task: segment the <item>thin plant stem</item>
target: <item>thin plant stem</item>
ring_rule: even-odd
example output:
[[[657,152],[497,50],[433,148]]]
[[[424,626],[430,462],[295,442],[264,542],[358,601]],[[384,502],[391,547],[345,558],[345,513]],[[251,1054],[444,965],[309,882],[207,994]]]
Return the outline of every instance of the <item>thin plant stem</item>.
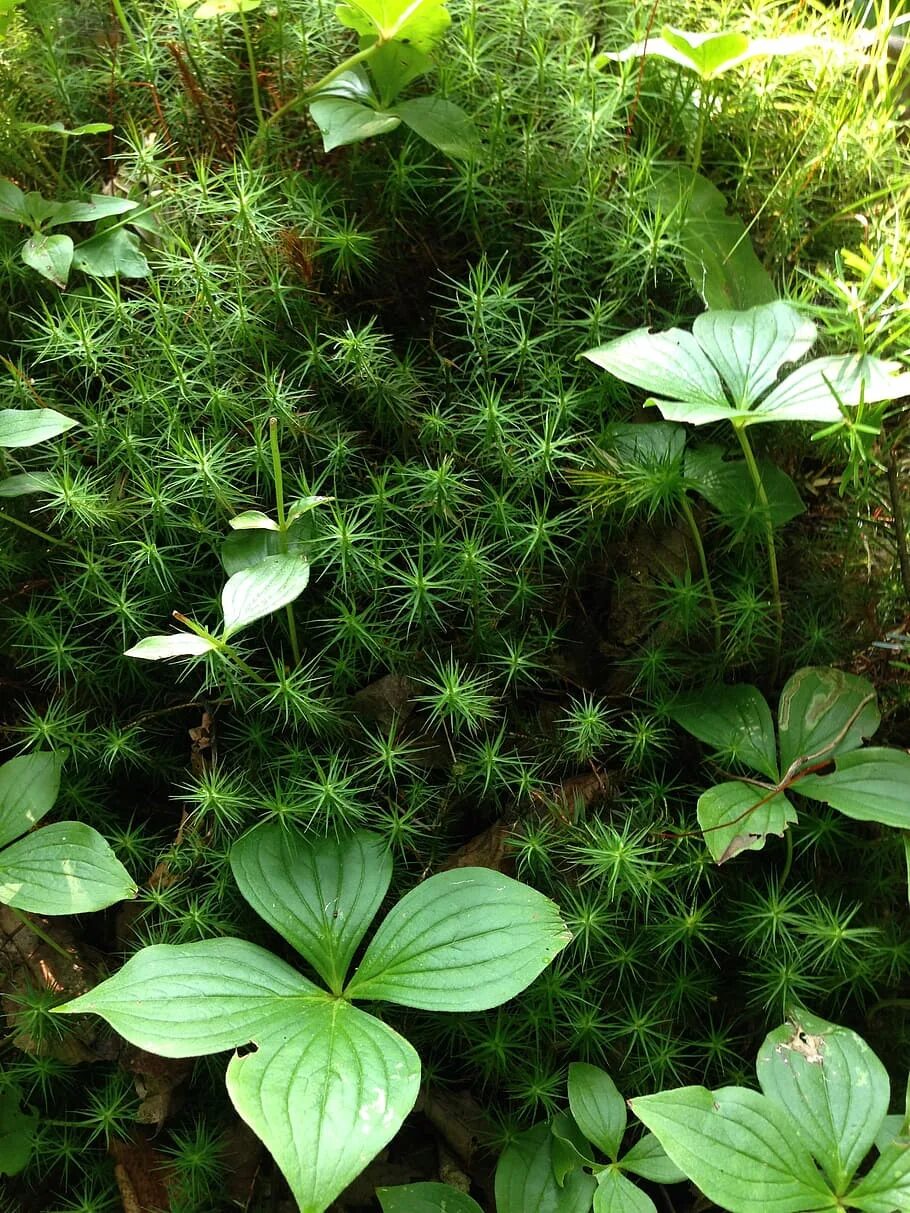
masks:
[[[784,866],[777,883],[778,892],[783,888],[791,872],[794,856],[794,847],[792,830],[788,828],[785,832],[785,842],[786,850]]]
[[[48,946],[69,962],[73,962],[73,955],[69,952],[46,932],[30,917],[12,906],[8,906],[12,913],[29,929]]]
[[[54,545],[65,547],[71,546],[69,541],[54,537],[7,513],[0,511],[0,520],[8,522],[45,541]]]
[[[284,506],[283,477],[278,440],[278,418],[272,417],[269,421],[269,437],[272,460],[276,502],[276,510],[283,552],[287,552],[288,548],[286,517]],[[301,654],[293,609],[293,605],[289,603],[285,608],[288,622],[289,635],[295,666],[301,663]]]
[[[134,53],[139,57],[141,54],[139,44],[133,32],[127,17],[121,0],[111,0],[112,6],[117,19],[126,39]]]
[[[241,6],[239,13],[247,54],[253,104],[257,120],[259,133],[266,133],[266,121],[261,102],[256,59],[252,41],[249,23],[245,12]]]
[[[720,651],[722,640],[720,613],[698,524],[687,496],[684,492],[680,499],[680,507],[689,529],[695,547],[713,618],[716,649]]]
[[[768,499],[762,477],[749,440],[742,424],[734,424],[734,429],[740,444],[755,490],[757,499],[762,511],[766,540],[767,555],[777,634],[772,680],[776,679],[780,658],[783,636],[783,617],[778,566],[773,524]]]
[[[690,169],[695,175],[699,172],[701,161],[704,137],[711,100],[709,92],[703,80],[699,93],[698,113],[695,142],[693,149]]]

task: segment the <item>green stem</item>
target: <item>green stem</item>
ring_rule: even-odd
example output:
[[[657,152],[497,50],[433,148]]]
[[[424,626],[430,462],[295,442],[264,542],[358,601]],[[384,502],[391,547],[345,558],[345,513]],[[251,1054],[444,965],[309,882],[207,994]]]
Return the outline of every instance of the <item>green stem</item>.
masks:
[[[794,847],[792,829],[787,828],[785,832],[785,837],[786,853],[784,866],[777,885],[778,892],[783,888],[790,874],[792,867],[794,855]]]
[[[71,964],[74,959],[73,955],[64,948],[39,926],[33,919],[12,906],[8,906],[12,913],[29,929],[48,946]]]
[[[256,61],[249,25],[245,11],[241,8],[239,13],[247,54],[253,104],[257,119],[259,133],[264,133],[266,129],[266,122],[261,102]]]
[[[54,545],[65,547],[71,546],[69,542],[52,536],[11,515],[0,510],[0,520],[8,522],[45,541]]]
[[[246,662],[239,655],[225,640],[211,633],[202,625],[179,611],[175,610],[171,612],[172,617],[194,634],[209,641],[218,652],[237,665],[247,676],[260,685],[268,685],[267,680],[260,675]]]
[[[734,423],[734,429],[741,446],[762,512],[765,531],[769,570],[777,634],[775,650],[775,661],[772,673],[772,680],[776,679],[780,658],[783,636],[783,616],[774,530],[769,503],[759,468],[745,430],[743,423]]]
[[[715,643],[717,651],[720,651],[722,641],[720,613],[710,574],[700,531],[689,501],[687,495],[683,492],[680,502],[682,512],[688,526],[697,554],[706,591],[710,604],[714,623]]]
[[[286,518],[284,504],[283,477],[278,440],[278,419],[273,417],[269,419],[269,434],[276,502],[276,510],[282,547],[286,553],[288,549]],[[292,604],[287,604],[286,609],[289,635],[295,666],[299,666],[301,662],[301,654]]]
[[[698,115],[695,142],[692,155],[691,168],[693,173],[697,174],[700,168],[704,136],[710,107],[710,95],[703,80],[699,95]]]
[[[132,30],[123,7],[121,0],[112,0],[112,6],[117,19],[126,39],[134,53],[138,56],[141,54],[138,42]]]

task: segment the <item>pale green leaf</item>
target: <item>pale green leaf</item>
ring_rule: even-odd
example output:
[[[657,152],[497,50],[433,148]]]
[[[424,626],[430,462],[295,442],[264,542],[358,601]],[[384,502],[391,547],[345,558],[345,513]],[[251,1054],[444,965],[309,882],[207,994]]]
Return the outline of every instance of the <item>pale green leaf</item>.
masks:
[[[662,1184],[670,1184],[682,1182],[686,1179],[684,1172],[669,1158],[654,1134],[649,1132],[643,1135],[635,1144],[619,1161],[621,1167],[649,1181]]]
[[[589,1213],[596,1185],[593,1177],[585,1171],[575,1170],[566,1177],[564,1186],[558,1185],[553,1172],[553,1139],[545,1123],[519,1135],[502,1153],[495,1172],[495,1196],[497,1213]]]
[[[463,867],[434,875],[414,888],[393,907],[380,926],[345,993],[350,998],[389,1001],[426,1010],[466,1012],[496,1007],[525,989],[569,942],[571,935],[559,917],[558,907],[541,893],[488,868]]]
[[[734,412],[727,403],[722,383],[716,370],[691,333],[677,328],[655,333],[639,328],[602,346],[586,352],[583,356],[623,381],[666,398],[657,402],[664,416],[671,420],[684,420],[688,417],[669,417],[664,405],[677,401],[684,415],[688,409],[698,409],[698,415],[711,420],[722,419]]]
[[[234,530],[250,530],[261,529],[275,531],[280,529],[277,522],[261,511],[255,510],[249,510],[233,517],[229,521],[230,527]]]
[[[709,747],[725,761],[736,761],[761,772],[777,783],[778,777],[776,741],[771,713],[766,701],[757,688],[744,684],[728,686],[714,686],[679,696],[671,702],[666,715]]]
[[[409,43],[422,52],[429,51],[443,37],[452,19],[445,7],[446,0],[352,0],[336,7],[336,16],[340,22],[366,37],[379,37],[384,41],[398,39]]]
[[[239,14],[253,11],[260,7],[262,0],[206,0],[194,10],[192,15],[198,20],[206,20]],[[192,7],[192,3],[182,5],[182,7]]]
[[[682,213],[678,238],[689,279],[709,309],[745,309],[775,301],[777,293],[773,280],[758,258],[745,224],[737,215],[714,211],[700,214],[686,210]]]
[[[28,223],[30,218],[23,191],[7,178],[0,177],[0,221],[10,221],[23,225]]]
[[[271,556],[286,555],[304,558],[303,525],[298,522],[287,530],[283,536],[280,532],[265,529],[235,530],[225,538],[221,552],[222,563],[229,576],[258,564]]]
[[[0,847],[5,846],[37,824],[52,808],[58,795],[65,752],[37,751],[8,760],[0,766]]]
[[[23,1108],[23,1095],[20,1087],[7,1079],[0,1094],[0,1176],[12,1176],[21,1172],[27,1165],[31,1157],[39,1118],[37,1111]]]
[[[432,68],[432,61],[427,55],[409,43],[396,40],[384,44],[374,52],[369,61],[369,67],[383,106],[390,106],[406,86],[425,74]]]
[[[91,827],[79,822],[61,822],[40,828],[15,842],[0,853],[0,902],[21,910],[48,915],[74,914],[95,911],[135,895],[137,887],[104,838]]]
[[[362,831],[340,841],[333,837],[312,841],[277,823],[263,823],[240,839],[231,849],[230,864],[239,889],[252,908],[309,962],[335,994],[341,991],[354,954],[382,902],[392,878],[392,859],[380,836]]]
[[[322,1213],[393,1137],[414,1105],[419,1089],[420,1061],[409,1043],[381,1021],[338,998],[304,1004],[273,1029],[257,1051],[231,1059],[226,1078],[228,1091],[237,1112],[262,1140],[289,1183],[301,1213]]]
[[[863,1176],[849,1194],[849,1207],[860,1210],[864,1213],[903,1213],[910,1208],[910,1134],[896,1137],[882,1152],[869,1172]]]
[[[74,256],[74,247],[72,239],[68,236],[60,234],[49,236],[42,234],[35,234],[26,241],[21,250],[21,256],[24,263],[61,289],[66,286],[70,269]]]
[[[62,203],[48,224],[49,228],[69,223],[89,223],[111,216],[122,214],[135,209],[139,206],[138,202],[126,198],[101,195],[92,195],[89,201],[71,201]]]
[[[323,137],[324,150],[328,152],[338,147],[355,143],[392,131],[400,125],[401,119],[390,113],[377,111],[367,106],[344,98],[327,96],[314,100],[310,105],[310,112]]]
[[[706,1196],[730,1213],[798,1213],[836,1207],[830,1192],[797,1134],[791,1118],[765,1096],[751,1090],[735,1087],[712,1091],[696,1085],[630,1100],[632,1110],[657,1137],[669,1156]]]
[[[288,507],[286,515],[286,525],[290,527],[305,515],[320,505],[335,500],[330,496],[310,495],[296,500]]]
[[[650,1197],[618,1171],[611,1168],[601,1172],[596,1176],[597,1186],[593,1200],[593,1213],[657,1213],[656,1207]]]
[[[0,447],[7,448],[29,447],[54,438],[80,424],[76,421],[49,408],[31,410],[11,409],[0,410]]]
[[[797,820],[792,804],[782,792],[773,792],[738,781],[730,781],[709,788],[699,798],[697,808],[698,819],[707,847],[716,862],[723,863],[745,850],[761,850],[769,834],[783,836],[787,825]]]
[[[483,1213],[482,1209],[473,1198],[447,1184],[425,1182],[376,1189],[376,1195],[383,1213]]]
[[[125,651],[124,655],[132,658],[155,661],[183,657],[198,657],[215,650],[216,646],[212,640],[187,632],[156,635],[143,638],[136,645]]]
[[[801,1012],[793,1021],[768,1034],[759,1052],[755,1069],[763,1092],[792,1116],[797,1138],[819,1162],[835,1190],[842,1191],[868,1153],[889,1107],[890,1084],[886,1070],[867,1044],[854,1032]]]
[[[775,382],[782,365],[800,360],[812,347],[816,338],[816,327],[791,305],[781,300],[742,311],[708,311],[697,316],[693,323],[692,332],[699,345],[714,365],[729,390],[734,406],[742,410],[750,409]]]
[[[78,269],[94,277],[112,277],[118,275],[128,278],[141,278],[149,275],[150,267],[142,251],[138,236],[122,226],[98,234],[76,246],[73,257],[73,265]]]
[[[52,492],[56,489],[57,483],[54,477],[45,473],[21,473],[6,478],[0,482],[0,498],[14,498],[25,495],[36,493]]]
[[[88,993],[54,1009],[59,1014],[99,1014],[120,1036],[138,1047],[165,1057],[190,1057],[207,1055],[261,1040],[294,1020],[315,1002],[329,1003],[329,996],[279,958],[251,943],[231,937],[178,945],[154,945],[137,952],[119,971]]]
[[[449,101],[436,96],[427,96],[399,102],[391,112],[395,114],[414,132],[443,153],[453,158],[470,159],[479,153],[479,143],[473,121],[461,108]]]
[[[230,577],[222,591],[221,600],[224,617],[224,637],[228,638],[242,628],[292,603],[307,586],[309,579],[309,563],[299,555],[279,554],[267,557],[255,565],[241,570]]]
[[[809,774],[794,784],[794,790],[812,799],[826,803],[854,820],[869,821],[902,829],[910,829],[910,754],[894,749],[871,747],[840,755],[835,759],[835,772],[824,776]]]
[[[375,107],[377,99],[369,77],[363,65],[357,65],[352,69],[342,72],[336,77],[319,92],[318,98],[336,97],[345,99],[355,102],[368,103],[368,107]]]
[[[843,419],[840,405],[857,406],[862,402],[873,403],[895,399],[910,394],[910,373],[900,374],[900,363],[886,362],[870,356],[830,356],[814,360],[798,368],[773,390],[750,414],[749,423],[772,421],[797,421],[834,422]]]
[[[44,123],[26,122],[19,124],[19,129],[31,132],[55,134],[67,137],[89,136],[108,132],[114,129],[111,123],[103,122],[87,123],[71,129],[66,128],[62,122]]]
[[[614,1161],[618,1156],[626,1126],[627,1115],[626,1104],[609,1074],[598,1067],[587,1063],[576,1062],[569,1065],[568,1084],[568,1099],[573,1118],[588,1140]]]
[[[785,773],[854,750],[875,733],[880,723],[874,688],[866,679],[829,667],[805,667],[794,674],[783,687],[778,706],[781,769]]]
[[[647,41],[632,44],[621,51],[605,55],[605,59],[619,61],[653,56],[665,59],[677,65],[696,72],[702,80],[708,81],[756,57],[774,57],[805,53],[810,50],[833,49],[829,38],[797,34],[754,39],[734,31],[706,32],[683,31],[666,25],[661,32],[661,37],[651,37]]]

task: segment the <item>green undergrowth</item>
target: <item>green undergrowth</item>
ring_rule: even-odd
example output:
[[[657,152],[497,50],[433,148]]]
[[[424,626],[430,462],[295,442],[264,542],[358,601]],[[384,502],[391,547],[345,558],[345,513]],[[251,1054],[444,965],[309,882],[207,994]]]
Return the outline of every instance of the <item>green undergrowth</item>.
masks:
[[[147,278],[74,278],[62,292],[21,263],[19,229],[0,223],[0,405],[56,408],[80,425],[53,443],[18,452],[9,469],[47,473],[46,493],[0,503],[0,654],[5,748],[68,751],[56,812],[99,828],[142,888],[132,906],[76,925],[100,972],[143,945],[236,933],[269,945],[231,883],[229,843],[265,819],[324,834],[367,826],[396,851],[396,895],[490,828],[475,857],[504,864],[558,902],[575,941],[525,994],[497,1012],[447,1017],[394,1012],[423,1057],[430,1088],[470,1089],[487,1114],[492,1145],[563,1104],[568,1061],[597,1062],[632,1096],[683,1082],[750,1082],[756,1042],[796,1004],[857,1028],[897,1074],[910,1060],[906,866],[901,838],[812,804],[785,840],[715,867],[693,811],[707,763],[663,711],[676,691],[722,679],[757,682],[772,699],[788,672],[806,664],[844,664],[877,682],[889,745],[908,744],[907,680],[872,643],[907,611],[895,558],[885,465],[842,432],[816,443],[801,425],[757,437],[758,452],[793,475],[808,509],[779,534],[785,625],[778,683],[761,516],[747,509],[732,528],[696,506],[716,597],[717,629],[690,533],[672,512],[672,468],[630,465],[605,497],[584,478],[607,423],[641,419],[640,395],[578,359],[585,350],[638,325],[687,325],[702,307],[680,254],[679,221],[654,191],[662,164],[686,161],[693,137],[693,82],[669,63],[596,65],[595,57],[645,35],[651,4],[456,0],[431,87],[472,114],[484,147],[479,158],[453,161],[402,131],[326,155],[304,109],[287,114],[258,145],[245,42],[237,20],[198,21],[166,4],[106,5],[32,2],[19,9],[0,49],[0,172],[49,198],[121,192],[149,205],[158,229],[144,240]],[[701,166],[743,221],[778,290],[814,314],[826,351],[906,356],[906,332],[892,298],[909,241],[901,218],[910,182],[899,83],[858,58],[836,66],[804,57],[752,61],[718,84]],[[3,1074],[43,1115],[36,1154],[16,1186],[17,1208],[90,1213],[118,1207],[107,1143],[132,1133],[137,1092],[112,1043],[81,1053],[47,1010],[54,998],[15,971],[8,977]],[[229,518],[245,509],[275,510],[269,419],[276,418],[285,495],[330,497],[306,518],[311,584],[293,608],[300,662],[283,613],[245,632],[238,649],[248,667],[136,662],[122,655],[145,634],[167,631],[172,610],[204,622],[217,618]],[[222,1208],[230,1119],[217,1058],[199,1062],[157,1144],[178,1213]],[[351,40],[321,0],[280,0],[248,14],[263,102],[271,113],[351,51]],[[658,3],[653,24],[857,38],[860,24],[842,5]],[[20,124],[111,122],[112,132],[54,142]],[[879,276],[841,253],[867,245]],[[901,432],[898,408],[885,423],[886,456]]]

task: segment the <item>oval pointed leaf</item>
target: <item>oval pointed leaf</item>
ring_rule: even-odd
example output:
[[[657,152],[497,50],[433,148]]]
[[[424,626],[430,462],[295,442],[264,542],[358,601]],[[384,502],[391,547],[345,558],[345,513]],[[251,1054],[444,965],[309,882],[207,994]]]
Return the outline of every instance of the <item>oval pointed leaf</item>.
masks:
[[[849,1207],[860,1210],[864,1213],[902,1213],[910,1207],[910,1136],[897,1136],[882,1152],[871,1169],[858,1183],[849,1194]]]
[[[384,43],[400,38],[424,53],[429,50],[442,38],[452,19],[445,7],[446,0],[355,0],[355,3],[343,3],[336,6],[336,17],[343,24],[367,37],[380,37]]]
[[[13,1176],[22,1171],[27,1165],[31,1157],[39,1119],[37,1111],[22,1108],[22,1091],[17,1085],[7,1080],[4,1084],[0,1105],[0,1175]]]
[[[593,1213],[657,1213],[656,1207],[650,1197],[617,1170],[608,1169],[597,1174],[597,1186],[593,1201]]]
[[[261,529],[273,531],[280,531],[279,526],[277,522],[261,511],[248,510],[230,519],[229,524],[233,530],[252,530]]]
[[[835,422],[842,419],[841,405],[856,407],[862,401],[873,403],[894,399],[910,393],[910,374],[900,374],[900,364],[866,356],[832,356],[814,360],[796,370],[774,389],[752,412],[749,422],[796,421]]]
[[[11,759],[0,766],[0,847],[5,846],[37,824],[53,806],[59,791],[61,771],[64,759],[64,752],[38,751]]]
[[[0,855],[0,902],[22,910],[49,915],[75,914],[96,911],[135,895],[137,887],[104,838],[88,825],[76,822],[61,822],[41,828],[7,847]]]
[[[783,772],[813,764],[859,748],[865,739],[873,736],[880,723],[874,688],[867,680],[829,667],[806,667],[794,674],[783,687],[778,706],[781,768]]]
[[[460,107],[440,97],[428,96],[413,99],[398,103],[393,111],[408,127],[434,147],[453,158],[469,159],[479,153],[479,142],[472,120]]]
[[[68,236],[60,234],[50,236],[37,234],[29,238],[22,247],[21,256],[24,263],[61,289],[65,287],[74,255],[74,247],[72,239]]]
[[[0,482],[0,498],[14,498],[25,495],[41,492],[51,492],[56,489],[57,483],[53,476],[43,473],[21,473],[6,478]]]
[[[390,132],[400,126],[401,120],[394,114],[378,111],[361,103],[338,97],[322,97],[313,101],[309,107],[313,119],[322,134],[324,150],[328,152],[338,147],[355,143]]]
[[[128,278],[141,278],[149,275],[150,268],[137,235],[122,226],[98,234],[76,246],[73,256],[73,265],[83,272],[96,277],[112,277],[118,275]]]
[[[397,903],[382,922],[345,994],[354,999],[385,1000],[417,1008],[440,1011],[484,1010],[500,1005],[527,987],[571,939],[554,903],[535,890],[487,868],[461,868],[434,875],[416,887]]]
[[[30,216],[25,194],[22,190],[6,177],[0,177],[0,220],[10,221],[25,225],[30,222]]]
[[[221,599],[224,618],[224,634],[226,638],[259,619],[267,616],[293,602],[306,587],[309,580],[309,564],[303,557],[287,554],[268,556],[253,566],[241,570],[230,577],[223,589]]]
[[[808,353],[816,339],[816,327],[791,305],[782,301],[775,302],[741,311],[708,311],[697,316],[692,327],[693,334],[727,385],[735,407],[748,410],[776,382],[779,371],[784,364],[798,361]]]
[[[586,1172],[577,1170],[568,1175],[562,1188],[554,1177],[552,1152],[553,1140],[546,1124],[541,1124],[517,1137],[501,1154],[495,1173],[495,1197],[497,1213],[589,1213],[596,1185],[593,1177]]]
[[[626,1104],[611,1077],[599,1067],[585,1063],[572,1063],[569,1068],[568,1085],[568,1099],[573,1118],[586,1137],[612,1160],[617,1159],[626,1127],[627,1115]]]
[[[801,1012],[798,1019],[768,1034],[757,1057],[756,1072],[763,1092],[792,1116],[798,1138],[820,1163],[833,1187],[842,1192],[867,1154],[888,1111],[890,1084],[886,1070],[867,1044],[855,1033]]]
[[[605,345],[586,352],[585,357],[621,380],[664,398],[657,402],[666,418],[664,407],[668,400],[679,402],[683,412],[701,410],[697,415],[712,420],[726,417],[734,411],[729,406],[719,374],[690,332],[678,329],[655,333],[640,329],[624,335]],[[688,416],[667,418],[673,420],[687,420]]]
[[[94,222],[100,219],[128,212],[138,207],[139,203],[129,199],[104,195],[92,195],[90,201],[75,201],[63,202],[47,225],[52,227],[74,222],[83,223]],[[61,132],[70,134],[95,133],[85,128],[77,132]],[[113,129],[106,124],[97,124],[103,130]]]
[[[426,1182],[376,1189],[376,1196],[384,1213],[483,1213],[481,1206],[468,1195],[447,1184]]]
[[[654,1134],[648,1132],[620,1159],[620,1165],[623,1169],[652,1182],[663,1184],[670,1184],[682,1182],[686,1179],[684,1172],[669,1158]]]
[[[776,744],[773,721],[766,701],[757,688],[742,684],[733,686],[714,686],[703,691],[678,697],[671,704],[667,712],[671,719],[707,745],[725,761],[737,761],[761,772],[776,782],[778,778]]]
[[[560,1187],[564,1186],[566,1176],[581,1167],[595,1165],[595,1158],[589,1142],[570,1114],[558,1113],[549,1121],[552,1138],[552,1151],[553,1173]]]
[[[717,863],[723,863],[745,850],[761,850],[768,834],[782,836],[788,824],[798,820],[792,804],[782,792],[772,793],[739,781],[730,781],[713,787],[705,791],[698,800],[697,813],[707,847]]]
[[[124,653],[125,656],[145,660],[157,661],[181,657],[198,657],[212,651],[217,647],[212,640],[189,633],[174,633],[146,637]]]
[[[388,890],[392,874],[392,859],[380,836],[362,831],[342,841],[332,838],[311,842],[275,823],[262,824],[242,838],[230,849],[231,868],[240,891],[255,911],[290,943],[316,970],[333,992],[340,993],[354,954]]]
[[[261,1043],[258,1051],[231,1060],[226,1077],[228,1092],[238,1113],[262,1140],[286,1178],[303,1213],[322,1213],[393,1137],[414,1105],[419,1089],[420,1061],[411,1045],[381,1021],[340,999],[327,999],[296,1010]]]
[[[794,790],[814,800],[822,801],[855,820],[870,821],[906,830],[910,828],[910,755],[902,751],[875,747],[870,747],[837,756],[835,772],[825,776],[809,775],[794,784]]]
[[[115,974],[88,993],[54,1010],[66,1014],[98,1014],[131,1044],[166,1057],[192,1057],[215,1053],[259,1039],[301,1013],[314,999],[327,1001],[328,995],[271,953],[241,939],[223,938],[182,945],[156,945],[140,950]]]
[[[835,1207],[833,1198],[807,1149],[801,1144],[790,1117],[762,1094],[743,1088],[727,1088],[712,1092],[703,1087],[693,1086],[630,1100],[631,1109],[657,1137],[669,1156],[707,1197],[731,1213],[797,1213]]]
[[[6,409],[0,411],[0,447],[9,448],[29,447],[54,438],[74,427],[78,426],[78,422],[51,409],[38,409],[30,410]]]

